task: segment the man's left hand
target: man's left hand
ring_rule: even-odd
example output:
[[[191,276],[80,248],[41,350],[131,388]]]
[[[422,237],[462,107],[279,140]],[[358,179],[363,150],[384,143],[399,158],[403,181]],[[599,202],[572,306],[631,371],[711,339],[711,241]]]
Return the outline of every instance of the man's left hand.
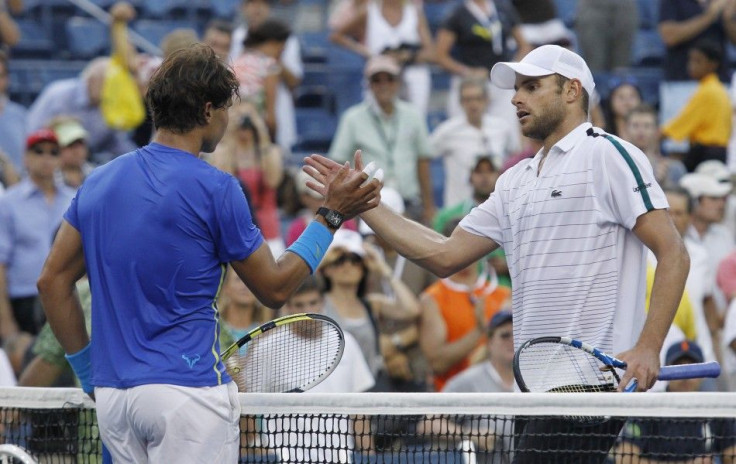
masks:
[[[651,347],[637,345],[635,347],[616,356],[619,359],[627,363],[627,367],[619,385],[618,391],[623,391],[632,380],[636,379],[637,383],[637,387],[636,391],[646,391],[652,387],[656,381],[659,373],[660,365],[659,350]]]

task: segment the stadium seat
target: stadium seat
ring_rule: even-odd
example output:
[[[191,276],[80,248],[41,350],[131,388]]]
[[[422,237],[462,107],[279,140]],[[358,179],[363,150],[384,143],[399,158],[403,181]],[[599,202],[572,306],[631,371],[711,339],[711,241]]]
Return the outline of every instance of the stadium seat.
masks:
[[[237,17],[239,13],[240,0],[211,0],[210,5],[211,11],[213,15],[218,18],[222,18],[231,20]]]
[[[656,107],[659,106],[660,84],[663,80],[663,70],[659,67],[633,67],[628,70],[628,74],[636,79],[643,96],[644,101]]]
[[[319,32],[304,32],[298,35],[300,45],[302,54],[302,59],[304,63],[323,63],[327,62],[328,54],[328,48],[330,44],[327,31],[321,31]]]
[[[66,33],[68,45],[72,58],[86,59],[101,55],[107,52],[110,46],[109,30],[108,26],[95,19],[83,17],[72,17],[66,24]]]
[[[337,118],[332,114],[326,110],[321,108],[296,108],[296,123],[298,138],[293,151],[307,152],[308,151],[324,153],[328,151],[337,126]]]
[[[424,2],[424,12],[432,35],[434,35],[439,28],[443,20],[450,10],[451,8],[455,7],[455,2],[435,1],[430,2]]]
[[[330,43],[327,47],[327,62],[330,66],[330,68],[353,69],[363,70],[365,62],[364,58],[357,54],[342,47]]]
[[[659,8],[660,0],[637,0],[640,20],[639,28],[644,29],[656,29],[658,24],[659,14]]]
[[[161,19],[180,18],[188,16],[190,9],[189,7],[195,2],[192,0],[157,0],[153,1],[143,1],[140,6],[142,18],[155,19]]]
[[[327,77],[330,71],[326,64],[322,64],[306,63],[304,66],[304,74],[302,79],[301,86],[326,85],[327,83]]]
[[[324,85],[315,85],[311,86],[302,86],[296,91],[295,100],[295,108],[320,108],[325,110],[332,114],[336,114],[336,104],[335,95]]]
[[[362,69],[346,69],[332,68],[327,77],[327,84],[330,89],[334,89],[336,98],[337,114],[341,114],[350,107],[362,101],[363,97],[363,80]]]
[[[663,42],[660,35],[656,29],[648,30],[639,29],[635,37],[632,54],[632,64],[635,66],[656,66],[660,65],[666,53],[666,47]]]
[[[554,2],[557,10],[557,14],[562,20],[568,28],[572,28],[574,25],[576,14],[577,0],[555,0]]]
[[[193,29],[197,26],[187,21],[163,21],[147,19],[143,19],[136,22],[133,27],[136,32],[155,45],[159,45],[164,36],[175,29],[180,28],[188,28]]]
[[[20,30],[21,37],[19,43],[13,47],[13,53],[14,57],[27,58],[47,58],[52,56],[55,50],[54,42],[52,42],[50,35],[46,27],[45,29],[40,22],[32,19],[18,19],[17,24]]]

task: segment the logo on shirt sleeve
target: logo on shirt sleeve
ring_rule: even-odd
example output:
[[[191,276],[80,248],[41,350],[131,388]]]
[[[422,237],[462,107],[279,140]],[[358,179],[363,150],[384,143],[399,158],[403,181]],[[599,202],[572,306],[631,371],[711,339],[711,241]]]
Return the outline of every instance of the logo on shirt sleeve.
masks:
[[[649,183],[642,183],[637,186],[633,188],[634,193],[651,188],[652,184],[651,182]]]

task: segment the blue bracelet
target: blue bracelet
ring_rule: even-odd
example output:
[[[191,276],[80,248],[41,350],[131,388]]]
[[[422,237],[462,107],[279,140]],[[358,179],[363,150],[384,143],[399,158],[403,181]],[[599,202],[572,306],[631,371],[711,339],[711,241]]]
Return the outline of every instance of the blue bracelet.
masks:
[[[91,342],[88,345],[76,353],[70,355],[66,354],[65,356],[79,380],[83,391],[88,394],[94,393],[94,386],[90,385],[91,367]]]
[[[326,226],[317,221],[312,221],[303,232],[300,236],[287,250],[300,256],[310,268],[310,272],[314,273],[325,253],[332,241],[333,236]]]

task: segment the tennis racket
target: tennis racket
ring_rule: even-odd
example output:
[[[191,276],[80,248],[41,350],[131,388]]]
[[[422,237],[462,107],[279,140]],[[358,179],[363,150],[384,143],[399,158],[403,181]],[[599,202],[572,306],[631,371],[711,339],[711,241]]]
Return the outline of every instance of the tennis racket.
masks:
[[[221,355],[229,374],[233,377],[241,392],[304,392],[317,385],[330,375],[341,359],[345,344],[343,331],[334,320],[324,315],[302,313],[281,317],[268,322],[251,331],[225,350]]]
[[[627,366],[625,362],[602,352],[587,343],[566,337],[541,337],[526,341],[515,353],[513,364],[514,378],[522,392],[607,392],[616,391],[621,381],[617,369],[625,370]],[[658,380],[671,380],[708,377],[718,377],[720,373],[720,365],[716,362],[709,362],[671,366],[665,366],[661,368],[658,376]],[[633,381],[625,390],[632,391],[636,389],[636,385]]]

